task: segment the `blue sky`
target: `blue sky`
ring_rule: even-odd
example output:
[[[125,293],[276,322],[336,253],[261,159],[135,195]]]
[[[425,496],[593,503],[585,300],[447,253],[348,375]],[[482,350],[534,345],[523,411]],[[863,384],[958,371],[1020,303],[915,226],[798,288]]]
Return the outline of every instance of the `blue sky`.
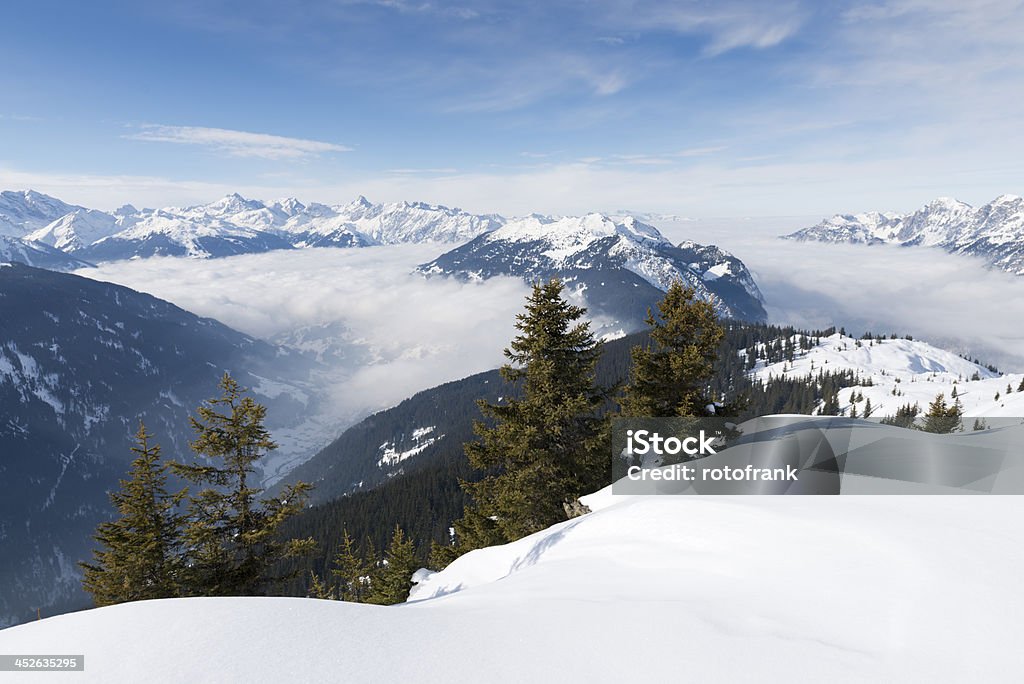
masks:
[[[0,32],[0,187],[39,189],[75,202],[106,208],[128,201],[148,206],[209,201],[231,190],[268,200],[283,195],[338,204],[362,193],[375,200],[422,200],[506,213],[634,209],[696,217],[808,215],[875,209],[907,210],[943,194],[980,204],[1002,193],[1024,194],[1024,110],[1016,102],[1024,88],[1024,5],[1018,0],[885,0],[869,3],[600,0],[585,2],[389,0],[234,2],[34,2],[5,7]]]

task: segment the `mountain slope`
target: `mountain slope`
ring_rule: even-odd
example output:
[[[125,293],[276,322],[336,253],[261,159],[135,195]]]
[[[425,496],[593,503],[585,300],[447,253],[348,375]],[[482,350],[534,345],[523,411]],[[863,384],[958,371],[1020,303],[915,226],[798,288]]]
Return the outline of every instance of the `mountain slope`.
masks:
[[[59,218],[82,208],[67,204],[55,198],[30,190],[23,191],[0,191],[0,236],[4,236],[21,238],[51,223]]]
[[[481,417],[477,403],[479,399],[494,403],[510,391],[497,370],[491,370],[422,391],[391,408],[375,413],[353,426],[307,461],[291,471],[284,481],[305,480],[317,485],[311,497],[314,503],[325,502],[355,491],[371,489],[399,475],[463,456],[462,444],[474,439],[473,422]],[[605,343],[597,369],[597,381],[610,386],[625,377],[630,348],[645,339],[642,333]]]
[[[91,267],[91,264],[45,244],[24,239],[0,235],[0,263],[19,263],[40,268],[63,271],[67,271]]]
[[[120,231],[125,227],[124,216],[117,216],[103,212],[89,209],[76,209],[28,235],[28,239],[44,243],[54,248],[69,252],[81,251],[93,243]]]
[[[904,246],[935,246],[951,253],[980,257],[993,267],[1017,275],[1024,275],[1024,198],[1012,195],[1002,195],[991,202],[976,208],[954,199],[940,198],[909,214],[871,212],[853,215],[836,215],[816,225],[801,230],[784,237],[796,240],[864,244],[892,244]]]
[[[594,511],[511,544],[473,551],[436,575],[420,574],[410,603],[387,607],[293,598],[206,598],[139,602],[49,618],[0,632],[0,652],[86,654],[86,679],[105,682],[164,681],[394,681],[441,682],[518,681],[675,681],[681,676],[700,682],[794,681],[1013,681],[1024,666],[1015,617],[1024,609],[1018,569],[1023,561],[1024,511],[1019,497],[732,497],[612,496],[606,490],[584,499]],[[661,643],[674,637],[670,650]]]
[[[221,218],[207,218],[201,222],[161,211],[136,218],[130,227],[84,246],[70,250],[74,254],[93,261],[105,261],[154,256],[186,256],[194,258],[212,258],[293,248],[291,242],[277,234],[235,224]]]
[[[130,442],[140,420],[144,420],[169,458],[190,458],[188,417],[200,402],[217,394],[216,381],[227,370],[268,406],[270,430],[301,425],[318,412],[318,397],[307,380],[311,366],[304,358],[237,332],[211,319],[200,318],[159,299],[123,287],[17,264],[0,268],[0,542],[0,626],[29,617],[37,607],[49,611],[84,606],[75,561],[87,558],[95,525],[112,511],[105,495],[125,473],[131,459]]]
[[[510,222],[444,254],[418,268],[424,274],[450,276],[466,280],[485,279],[500,275],[519,277],[529,281],[557,276],[565,281],[570,291],[582,295],[593,315],[613,319],[610,325],[632,330],[642,326],[646,310],[657,302],[674,279],[681,279],[704,299],[713,303],[720,316],[756,321],[765,319],[763,299],[747,269],[739,259],[716,247],[689,242],[674,246],[654,228],[629,217],[617,220],[598,214],[557,219],[535,216]]]
[[[811,378],[822,370],[833,372],[844,370],[854,373],[858,382],[839,388],[840,408],[849,413],[851,406],[850,395],[857,395],[856,409],[862,416],[866,401],[870,400],[875,418],[893,414],[902,406],[917,403],[924,412],[939,393],[944,394],[950,404],[955,391],[966,416],[978,417],[1017,416],[1024,415],[1024,392],[1017,391],[1024,379],[1024,374],[1003,374],[921,341],[905,339],[855,339],[836,332],[807,349],[795,352],[792,360],[772,363],[757,360],[751,375],[766,383],[779,379]]]

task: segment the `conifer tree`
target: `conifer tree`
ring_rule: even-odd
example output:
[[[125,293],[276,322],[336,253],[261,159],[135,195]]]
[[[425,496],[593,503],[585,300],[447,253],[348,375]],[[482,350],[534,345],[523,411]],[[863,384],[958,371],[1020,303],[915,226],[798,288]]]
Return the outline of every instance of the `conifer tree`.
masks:
[[[1018,387],[1017,390],[1019,392],[1024,392],[1024,378],[1022,378],[1021,382]]]
[[[947,405],[944,394],[940,393],[930,405],[925,417],[925,422],[921,429],[927,432],[944,434],[954,432],[962,429],[962,409],[958,399],[953,405]]]
[[[711,304],[698,298],[694,290],[685,287],[680,280],[675,280],[658,306],[658,316],[649,309],[646,322],[650,328],[650,344],[633,348],[631,378],[621,400],[621,415],[628,417],[667,417],[704,415],[706,406],[710,403],[708,385],[714,373],[714,365],[724,333]]]
[[[567,519],[564,504],[605,485],[610,473],[607,421],[598,414],[609,393],[595,382],[595,366],[602,349],[582,317],[586,310],[562,299],[563,285],[557,279],[535,284],[524,311],[516,317],[519,333],[504,352],[510,363],[501,368],[502,377],[519,391],[497,404],[479,403],[482,412],[493,424],[476,423],[474,429],[480,440],[464,445],[471,466],[486,473],[481,481],[461,483],[471,499],[463,518],[455,523],[458,554],[472,549],[517,539]]]
[[[834,392],[827,393],[820,409],[818,415],[840,415],[841,410],[837,392],[833,391]]]
[[[172,463],[175,473],[203,488],[189,498],[188,522],[185,528],[188,562],[189,592],[200,595],[259,595],[271,585],[286,578],[270,576],[270,570],[282,559],[310,553],[316,546],[312,539],[283,541],[277,538],[278,529],[286,519],[300,511],[311,485],[301,482],[290,485],[278,497],[261,500],[255,465],[267,453],[276,447],[264,425],[266,408],[243,394],[243,388],[225,372],[219,385],[223,395],[200,406],[190,422],[198,437],[190,445],[202,461],[192,464]]]
[[[369,570],[362,558],[358,555],[356,547],[347,530],[343,526],[341,547],[334,559],[331,571],[338,583],[338,596],[341,600],[353,602],[361,602],[365,600],[367,587],[365,579],[369,574]]]
[[[309,589],[307,593],[307,598],[312,598],[326,600],[335,600],[338,598],[335,589],[313,571],[310,569],[310,582]]]
[[[870,418],[874,410],[872,406],[870,398],[866,398],[863,412],[863,416],[865,419]]]
[[[419,566],[416,557],[413,541],[407,538],[401,528],[396,526],[383,562],[373,575],[366,602],[381,605],[391,605],[403,602],[408,598],[412,584],[412,576]]]
[[[120,516],[116,519],[99,525],[94,538],[103,547],[93,551],[94,562],[80,564],[84,571],[83,588],[91,594],[96,606],[102,606],[129,601],[173,597],[179,595],[181,576],[180,548],[182,520],[176,509],[186,492],[168,493],[166,465],[162,462],[160,446],[151,442],[152,436],[141,421],[132,451],[137,455],[132,463],[129,479],[120,481],[120,490],[109,495]]]
[[[920,413],[920,408],[918,404],[912,405],[908,403],[898,408],[895,415],[886,417],[881,420],[881,424],[891,425],[915,430],[917,417]]]

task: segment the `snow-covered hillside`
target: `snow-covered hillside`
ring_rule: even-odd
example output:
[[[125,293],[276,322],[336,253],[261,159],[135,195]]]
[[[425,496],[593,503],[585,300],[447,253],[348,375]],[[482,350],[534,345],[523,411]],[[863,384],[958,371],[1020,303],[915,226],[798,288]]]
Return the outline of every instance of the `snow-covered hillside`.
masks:
[[[840,407],[849,413],[851,394],[858,394],[857,411],[862,416],[866,401],[870,400],[873,418],[893,414],[900,406],[917,403],[924,411],[940,392],[951,404],[954,388],[967,416],[1024,416],[1024,393],[1019,391],[1024,374],[999,374],[959,356],[921,341],[904,339],[857,339],[837,333],[820,339],[820,343],[802,351],[796,337],[794,360],[767,364],[759,359],[753,370],[754,377],[766,382],[774,378],[803,378],[824,372],[852,371],[860,382],[839,391]]]
[[[978,208],[951,198],[938,198],[909,215],[887,212],[867,212],[854,215],[835,215],[815,225],[786,236],[791,239],[828,242],[875,244],[887,243],[908,246],[937,246],[949,252],[982,257],[992,266],[1017,275],[1024,275],[1024,198],[1013,195],[1003,195]]]
[[[594,511],[511,544],[472,552],[437,574],[422,576],[409,604],[389,607],[287,598],[225,598],[148,601],[59,616],[0,631],[0,653],[85,654],[85,673],[50,675],[53,679],[98,682],[174,681],[215,682],[343,681],[492,682],[678,681],[721,682],[1017,681],[1024,666],[1016,617],[1024,610],[1018,572],[1024,560],[1024,504],[1019,497],[622,497],[603,491],[585,500]]]

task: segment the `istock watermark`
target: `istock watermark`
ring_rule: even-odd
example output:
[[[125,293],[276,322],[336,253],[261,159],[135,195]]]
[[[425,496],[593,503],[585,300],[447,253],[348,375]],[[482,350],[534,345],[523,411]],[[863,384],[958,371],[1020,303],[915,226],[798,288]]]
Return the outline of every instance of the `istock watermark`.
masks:
[[[993,418],[974,422],[975,428],[940,433],[926,429],[929,425],[899,425],[846,417],[788,415],[739,420],[725,417],[615,419],[612,431],[612,469],[614,494],[1024,494],[1024,418]]]
[[[716,454],[714,442],[719,439],[717,435],[708,436],[704,430],[700,430],[698,436],[692,436],[680,438],[676,436],[663,437],[660,433],[642,430],[626,430],[627,448],[631,453],[643,455],[650,453],[661,455],[678,455],[682,453],[691,456],[704,456]]]

